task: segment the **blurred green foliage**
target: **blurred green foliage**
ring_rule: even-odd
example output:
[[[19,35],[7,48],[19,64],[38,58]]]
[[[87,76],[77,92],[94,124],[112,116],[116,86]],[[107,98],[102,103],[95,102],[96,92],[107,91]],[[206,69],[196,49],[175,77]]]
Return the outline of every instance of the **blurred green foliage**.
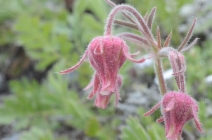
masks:
[[[21,137],[21,140],[56,140],[53,136],[53,134],[48,130],[46,130],[39,128],[34,127],[32,128],[28,131],[24,132]],[[60,140],[64,140],[66,139],[60,138],[57,139]]]
[[[142,108],[141,107],[138,111],[138,115],[141,117],[134,117],[130,116],[126,122],[127,124],[128,125],[123,128],[122,136],[122,140],[131,140],[129,139],[138,140],[143,140],[141,139],[150,140],[163,140],[164,138],[164,136],[160,134],[165,134],[164,130],[161,125],[157,123],[150,117],[143,117],[144,112]]]
[[[187,68],[187,85],[189,93],[193,95],[197,94],[201,94],[211,99],[212,101],[212,97],[210,93],[212,92],[212,88],[210,85],[210,83],[206,83],[206,77],[212,74],[212,69],[204,67],[207,66],[209,66],[211,62],[211,56],[212,52],[211,50],[212,42],[208,40],[202,45],[202,49],[200,46],[197,46],[192,49],[186,54]]]
[[[126,124],[122,130],[119,128],[122,124],[118,117],[119,113],[118,114],[112,105],[105,110],[93,108],[92,101],[86,101],[85,97],[78,91],[88,83],[92,71],[88,64],[82,65],[78,71],[64,76],[54,73],[71,66],[77,62],[85,49],[90,40],[96,36],[101,36],[103,33],[104,22],[109,11],[109,7],[104,0],[76,0],[73,6],[73,12],[69,13],[65,8],[64,3],[60,0],[39,0],[35,1],[31,0],[27,1],[23,0],[0,0],[0,45],[1,47],[7,44],[16,44],[13,46],[22,46],[27,55],[34,63],[37,71],[43,71],[47,70],[49,66],[52,66],[47,75],[41,82],[27,77],[10,81],[9,84],[11,95],[4,97],[0,106],[0,125],[11,125],[15,132],[20,132],[20,140],[65,140],[70,139],[67,134],[54,134],[65,126],[77,130],[90,139],[107,140],[112,140],[120,137],[124,140],[141,140],[145,139],[154,140],[160,140],[164,139],[164,130],[162,125],[154,123],[159,114],[144,118],[142,116],[144,112],[142,108],[136,113],[136,117],[130,117],[126,120]],[[151,1],[145,0],[140,1],[136,0],[128,0],[128,3],[134,5],[143,15],[153,7],[157,6],[156,21],[153,26],[160,25],[163,35],[167,35],[172,28],[173,34],[172,41],[174,45],[179,43],[182,39],[178,31],[179,24],[184,20],[178,14],[179,10],[184,4],[192,2],[192,0],[186,1],[182,0],[160,1],[155,0]],[[211,41],[205,41],[203,48],[197,47],[186,54],[187,66],[187,83],[188,91],[194,96],[201,93],[211,101],[212,97],[209,93],[212,89],[211,87],[206,85],[203,78],[212,73],[211,69],[204,68],[204,66],[209,66],[211,57],[210,47],[212,43]],[[205,102],[200,102],[199,115],[204,127],[205,133],[201,136],[201,140],[208,140],[211,138],[212,124],[211,116],[207,114],[207,107]],[[185,128],[194,133],[194,128],[189,126]],[[122,73],[126,72],[127,66],[123,66]]]
[[[105,136],[109,130],[106,124],[103,128],[94,113],[94,112],[89,109],[91,107],[90,105],[84,106],[82,102],[76,93],[68,88],[68,78],[65,78],[58,74],[53,74],[52,70],[47,78],[41,85],[34,81],[30,81],[26,79],[22,79],[21,81],[11,81],[10,88],[14,95],[10,96],[4,98],[4,102],[1,107],[0,111],[2,115],[0,115],[0,124],[8,125],[9,124],[13,124],[14,129],[21,130],[32,127],[40,128],[50,130],[54,130],[60,128],[61,121],[71,126],[83,131],[89,136],[94,137],[99,137],[104,140],[106,136]],[[113,140],[113,131],[110,130],[111,138]],[[59,67],[52,69],[54,70],[59,68]],[[32,129],[32,135],[34,132]]]

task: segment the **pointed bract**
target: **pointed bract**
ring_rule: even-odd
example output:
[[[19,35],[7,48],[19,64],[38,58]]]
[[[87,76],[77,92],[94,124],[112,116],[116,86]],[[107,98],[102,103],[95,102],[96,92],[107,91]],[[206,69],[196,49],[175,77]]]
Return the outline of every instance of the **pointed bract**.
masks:
[[[83,62],[85,59],[87,55],[87,50],[86,50],[80,61],[75,65],[70,68],[67,69],[59,72],[61,74],[66,74],[72,72],[78,68]]]
[[[194,28],[197,20],[195,17],[193,23],[186,36],[184,40],[181,44],[178,49],[178,51],[181,51],[186,45],[190,39],[192,35],[193,31]]]
[[[168,47],[171,39],[172,34],[172,30],[169,35],[167,37],[164,43],[163,47]]]
[[[154,16],[156,11],[156,7],[154,7],[151,11],[148,18],[147,24],[150,30],[152,28],[152,24],[154,19]]]

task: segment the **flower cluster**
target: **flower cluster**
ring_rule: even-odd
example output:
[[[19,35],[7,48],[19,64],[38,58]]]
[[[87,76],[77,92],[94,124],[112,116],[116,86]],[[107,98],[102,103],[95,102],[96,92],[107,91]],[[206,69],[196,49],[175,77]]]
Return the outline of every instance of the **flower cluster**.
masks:
[[[161,107],[161,111],[162,117],[156,121],[165,123],[166,139],[173,140],[179,139],[181,135],[184,124],[193,118],[197,128],[201,133],[202,131],[201,124],[198,118],[198,105],[194,99],[186,93],[185,78],[186,65],[184,57],[182,53],[193,47],[199,38],[194,39],[188,46],[187,44],[191,37],[196,21],[196,17],[193,23],[181,45],[176,50],[169,45],[172,33],[168,35],[162,46],[160,31],[159,27],[157,27],[157,37],[155,38],[151,31],[153,20],[157,8],[153,8],[150,13],[142,17],[136,9],[129,5],[121,4],[123,5],[115,5],[111,0],[106,0],[110,5],[114,7],[109,14],[105,24],[105,31],[103,36],[96,37],[90,42],[81,59],[78,63],[70,68],[59,72],[61,74],[66,74],[74,71],[81,65],[86,58],[88,58],[90,64],[95,71],[92,80],[85,89],[93,88],[91,92],[88,96],[88,98],[96,97],[94,105],[100,108],[106,108],[112,95],[115,94],[115,102],[117,107],[120,98],[119,91],[122,85],[122,78],[119,72],[119,70],[127,59],[136,63],[143,63],[146,59],[144,58],[137,60],[133,58],[140,53],[131,54],[128,46],[125,41],[129,41],[138,44],[148,52],[155,63],[155,72],[158,78],[160,91],[163,96],[162,100],[157,104],[148,112],[144,116],[151,115],[157,108]],[[178,91],[167,91],[166,85],[163,76],[161,57],[166,57],[168,58],[173,69],[173,75],[176,81],[178,87]],[[112,30],[113,24],[116,24],[128,27],[139,31],[142,35],[125,32],[113,36]],[[118,13],[122,13],[130,22],[115,19]]]

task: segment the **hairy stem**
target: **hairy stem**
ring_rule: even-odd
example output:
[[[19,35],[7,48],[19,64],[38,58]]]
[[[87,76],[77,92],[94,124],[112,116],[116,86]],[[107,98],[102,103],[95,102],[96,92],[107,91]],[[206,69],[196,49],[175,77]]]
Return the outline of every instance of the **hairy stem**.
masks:
[[[123,12],[122,13],[127,19],[133,23],[135,23],[135,22],[127,13]],[[108,2],[111,6],[115,7],[117,5],[115,3],[110,0],[106,0],[106,2]]]
[[[167,91],[165,81],[163,75],[163,70],[161,61],[159,56],[156,56],[154,66],[155,66],[155,70],[158,80],[160,92],[162,95],[166,95],[165,94]]]
[[[153,42],[155,42],[154,38],[149,29],[147,26],[147,25],[143,18],[138,12],[138,11],[131,6],[127,5],[126,5],[122,4],[124,5],[119,5],[113,8],[108,17],[105,28],[105,32],[104,35],[111,35],[112,33],[112,27],[116,14],[120,12],[126,11],[130,13],[134,16],[135,16],[135,17],[139,24],[137,24],[140,32],[141,32],[149,39]]]

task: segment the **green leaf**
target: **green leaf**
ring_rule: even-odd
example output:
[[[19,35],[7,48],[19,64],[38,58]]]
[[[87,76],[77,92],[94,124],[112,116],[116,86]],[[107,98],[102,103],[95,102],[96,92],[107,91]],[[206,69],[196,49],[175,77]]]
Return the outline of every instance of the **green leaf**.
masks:
[[[87,119],[88,122],[87,123],[86,130],[85,131],[88,136],[95,136],[99,130],[100,131],[101,131],[99,122],[98,121],[94,116],[92,119],[91,117],[88,121]]]
[[[150,140],[150,138],[146,131],[140,123],[138,119],[133,117],[130,117],[127,121],[127,123],[129,127],[125,127],[123,131],[122,136],[123,140],[129,140],[129,138],[135,140],[142,140],[140,139]]]
[[[52,132],[48,131],[50,130],[45,130],[41,128],[35,127],[31,128],[30,130],[23,133],[20,140],[54,140]]]

